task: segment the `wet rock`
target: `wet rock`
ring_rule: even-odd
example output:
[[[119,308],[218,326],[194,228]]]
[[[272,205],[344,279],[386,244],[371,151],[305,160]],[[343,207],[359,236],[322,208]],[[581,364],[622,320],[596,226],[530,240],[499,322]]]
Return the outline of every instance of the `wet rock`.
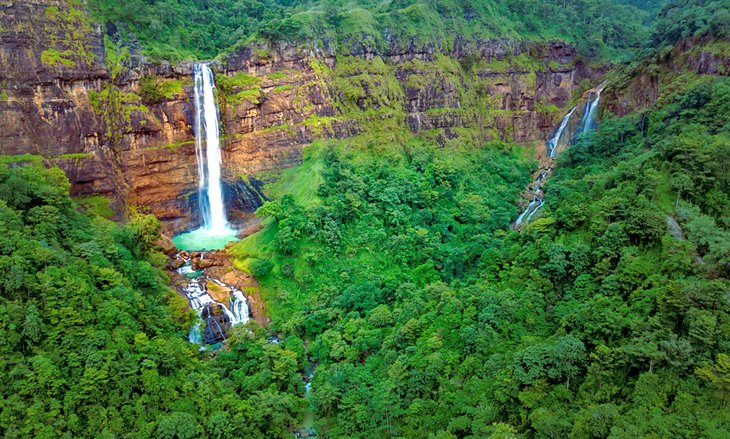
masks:
[[[183,266],[185,262],[186,261],[181,258],[175,258],[173,259],[169,260],[166,266],[168,270],[176,270]]]
[[[206,289],[209,295],[217,302],[225,304],[229,302],[231,295],[231,290],[229,286],[219,284],[213,280],[209,280],[206,285]]]
[[[205,323],[205,327],[202,332],[204,342],[207,344],[213,344],[225,340],[230,329],[231,323],[223,308],[217,304],[208,304],[203,310],[201,317]]]
[[[160,240],[158,240],[157,244],[165,255],[171,256],[176,254],[178,251],[178,249],[170,238],[162,234]]]
[[[200,269],[204,270],[213,266],[213,261],[211,261],[207,259],[197,259],[195,265]]]

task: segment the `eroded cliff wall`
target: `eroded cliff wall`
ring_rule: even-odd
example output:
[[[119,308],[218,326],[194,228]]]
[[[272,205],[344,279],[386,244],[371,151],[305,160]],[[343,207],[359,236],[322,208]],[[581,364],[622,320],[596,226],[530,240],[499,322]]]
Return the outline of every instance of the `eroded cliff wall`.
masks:
[[[523,144],[542,143],[548,138],[567,105],[587,88],[596,84],[605,69],[593,69],[569,46],[560,43],[532,44],[495,40],[469,45],[458,39],[448,54],[425,51],[337,56],[330,52],[306,50],[284,44],[268,48],[245,47],[211,66],[216,70],[224,141],[223,154],[227,201],[238,209],[251,210],[261,203],[257,175],[299,164],[303,148],[317,138],[344,138],[382,126],[427,135],[447,145],[450,139],[466,136],[477,142],[498,138]],[[158,216],[169,232],[197,225],[197,172],[193,129],[192,64],[146,64],[135,56],[123,61],[114,47],[104,43],[104,35],[114,33],[90,21],[81,8],[64,0],[0,1],[0,152],[10,155],[31,154],[43,156],[48,163],[64,168],[72,182],[74,195],[103,194],[113,199],[120,213],[128,203]]]

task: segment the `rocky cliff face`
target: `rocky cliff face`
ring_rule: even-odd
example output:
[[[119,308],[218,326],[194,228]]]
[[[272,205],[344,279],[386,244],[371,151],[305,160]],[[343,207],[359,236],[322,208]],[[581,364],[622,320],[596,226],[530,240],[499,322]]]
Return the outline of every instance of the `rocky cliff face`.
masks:
[[[676,45],[658,53],[633,68],[626,69],[611,82],[605,92],[605,108],[616,115],[621,116],[650,107],[665,93],[669,93],[681,89],[683,81],[700,76],[728,76],[730,72],[730,40],[703,37],[683,40]]]
[[[469,46],[458,40],[448,54],[410,51],[380,54],[366,53],[337,58],[330,52],[313,52],[282,44],[268,49],[248,47],[239,50],[222,63],[215,63],[224,136],[223,155],[227,204],[250,211],[261,203],[258,175],[299,164],[303,148],[317,138],[346,138],[379,123],[393,123],[413,132],[431,136],[442,142],[469,133],[478,133],[479,141],[500,138],[526,144],[545,142],[570,100],[591,84],[595,85],[602,72],[590,69],[571,47],[558,43],[530,45],[507,41],[488,41]],[[112,68],[118,55],[105,49],[102,29],[65,0],[0,1],[0,153],[42,155],[48,163],[64,168],[72,182],[74,195],[101,194],[114,198],[118,212],[130,203],[159,217],[169,233],[197,225],[197,170],[193,130],[192,65],[147,64],[130,59],[119,74]]]

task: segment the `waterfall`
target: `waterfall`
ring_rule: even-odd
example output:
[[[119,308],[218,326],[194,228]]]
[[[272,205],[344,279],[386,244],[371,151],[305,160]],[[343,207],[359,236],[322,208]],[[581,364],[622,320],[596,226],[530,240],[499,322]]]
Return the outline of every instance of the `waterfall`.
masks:
[[[586,104],[585,110],[583,116],[574,136],[574,141],[576,141],[579,135],[597,129],[596,114],[599,104],[602,89],[600,89],[595,92],[595,98]]]
[[[516,226],[519,226],[522,222],[526,215],[528,215],[534,207],[538,202],[537,199],[532,199],[534,200],[531,200],[524,212],[521,213],[518,217],[515,223]]]
[[[194,91],[196,115],[195,122],[195,142],[198,166],[200,211],[205,229],[213,234],[226,234],[228,230],[221,181],[221,157],[218,112],[214,97],[214,90],[215,86],[212,69],[206,64],[196,64],[194,70],[195,87]]]
[[[526,221],[527,224],[532,218],[543,206],[545,202],[544,203],[544,199],[540,199],[539,204],[532,211],[527,217],[525,221]]]
[[[549,168],[542,172],[536,180],[535,184],[531,191],[532,196],[531,200],[523,212],[520,213],[514,224],[514,228],[529,223],[533,217],[544,205],[544,194],[542,188],[542,181],[549,176],[553,169]],[[591,93],[589,100],[584,107],[584,113],[572,137],[570,138],[569,143],[572,144],[576,142],[581,134],[586,132],[595,130],[597,128],[596,115],[600,100],[602,88],[599,88],[595,93]],[[546,144],[547,155],[549,159],[555,159],[558,146],[570,124],[569,123],[578,106],[574,106],[566,115],[562,120],[560,124]]]
[[[517,226],[521,225],[524,221],[526,225],[538,210],[542,208],[544,204],[544,200],[542,188],[542,183],[544,179],[548,177],[548,170],[543,170],[536,180],[533,189],[534,196],[526,208],[518,217],[514,225]]]
[[[234,288],[232,289],[233,297],[231,304],[232,312],[236,319],[237,323],[244,323],[249,320],[250,316],[249,310],[248,303],[246,298],[240,290]]]
[[[556,158],[556,151],[560,140],[563,134],[569,123],[569,122],[577,107],[578,106],[574,106],[569,112],[562,120],[558,128],[553,135],[546,144],[546,146],[548,157],[552,158]]]
[[[187,285],[182,289],[189,301],[191,308],[198,314],[199,318],[190,329],[187,339],[192,343],[203,345],[203,343],[211,344],[215,341],[225,340],[227,329],[225,330],[211,313],[211,309],[220,308],[225,316],[223,322],[227,322],[231,326],[247,322],[250,318],[250,313],[246,297],[241,291],[216,279],[209,278],[214,282],[231,290],[230,306],[216,301],[208,294],[205,284],[200,278],[192,278]],[[193,270],[187,263],[177,270],[180,274],[186,275]]]

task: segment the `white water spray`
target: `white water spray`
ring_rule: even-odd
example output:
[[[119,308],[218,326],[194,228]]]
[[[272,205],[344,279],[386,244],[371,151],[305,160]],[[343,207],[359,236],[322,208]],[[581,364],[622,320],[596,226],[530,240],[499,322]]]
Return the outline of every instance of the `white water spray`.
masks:
[[[199,250],[223,249],[227,243],[236,240],[236,231],[228,227],[221,178],[222,157],[221,152],[218,112],[214,95],[215,84],[212,69],[206,64],[196,64],[194,69],[195,133],[195,141],[199,181],[198,198],[202,223],[201,228],[174,236],[173,241],[179,249],[192,251]]]
[[[250,312],[247,299],[241,291],[216,279],[210,278],[210,280],[221,286],[231,290],[231,296],[227,303],[216,302],[207,291],[206,278],[192,278],[186,287],[182,289],[189,301],[191,308],[199,315],[199,320],[193,324],[189,332],[188,338],[191,343],[203,345],[207,335],[208,341],[218,335],[224,336],[224,331],[216,320],[210,314],[210,307],[219,307],[226,316],[225,320],[233,326],[247,322],[250,318]],[[177,270],[181,275],[188,275],[194,272],[191,266],[187,263]]]
[[[220,146],[219,126],[218,113],[214,97],[214,91],[215,85],[212,71],[207,64],[197,64],[194,69],[195,89],[195,104],[196,112],[195,127],[196,149],[198,164],[200,205],[205,229],[212,234],[227,234],[228,229],[221,182],[221,168],[222,160]]]

